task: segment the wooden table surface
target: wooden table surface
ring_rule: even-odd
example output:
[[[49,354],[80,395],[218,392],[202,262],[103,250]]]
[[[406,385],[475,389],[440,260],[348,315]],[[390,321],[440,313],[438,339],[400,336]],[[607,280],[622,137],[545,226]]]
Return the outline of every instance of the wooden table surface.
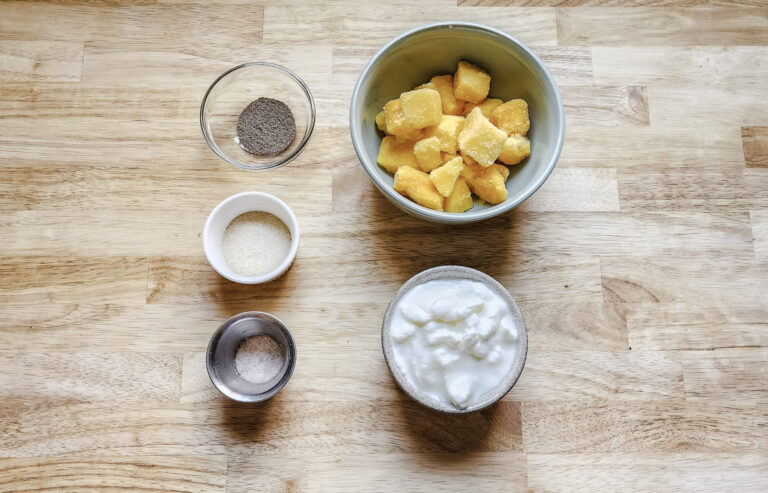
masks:
[[[464,0],[361,2],[191,1],[1,1],[0,7],[0,490],[347,491],[766,491],[768,487],[768,10],[765,0]],[[552,178],[530,200],[501,218],[461,228],[433,225],[402,214],[375,191],[354,154],[347,128],[348,100],[360,69],[382,44],[407,28],[435,20],[473,20],[502,29],[530,45],[552,70],[563,93],[567,123],[564,151]],[[499,279],[519,301],[529,328],[529,355],[521,380],[499,405],[463,418],[439,415],[419,407],[394,386],[380,350],[380,323],[385,306],[401,283],[425,268],[450,262],[475,267]],[[317,126],[307,150],[292,165],[269,172],[246,172],[227,165],[207,149],[198,126],[199,103],[208,84],[228,67],[257,59],[286,64],[308,82],[317,100]],[[232,284],[214,273],[202,253],[201,231],[208,213],[222,198],[246,190],[263,190],[285,199],[298,215],[303,235],[298,257],[288,275],[266,286]],[[210,334],[228,316],[254,309],[274,313],[290,326],[298,346],[298,365],[289,386],[264,405],[237,405],[217,394],[206,377],[203,356]]]

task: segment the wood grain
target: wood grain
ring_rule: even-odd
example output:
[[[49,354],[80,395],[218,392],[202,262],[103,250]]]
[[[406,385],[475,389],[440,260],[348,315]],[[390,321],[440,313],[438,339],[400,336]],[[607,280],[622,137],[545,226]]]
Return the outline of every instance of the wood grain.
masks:
[[[0,459],[0,492],[19,491],[66,490],[73,491],[97,490],[106,492],[137,491],[225,491],[226,483],[227,461],[225,456],[193,454],[183,455],[147,455],[139,453],[133,458],[117,454],[101,453],[90,455],[68,455],[34,458],[20,458]]]
[[[157,0],[9,0],[0,5],[0,347],[0,491],[436,491],[764,491],[768,481],[768,297],[768,9],[762,0],[440,0],[423,5],[408,1]],[[562,92],[567,132],[558,167],[539,191],[512,212],[478,224],[450,226],[427,223],[397,210],[377,191],[357,160],[348,129],[350,95],[361,69],[383,44],[406,30],[434,21],[472,21],[496,27],[524,42],[548,67]],[[401,283],[425,268],[447,264],[468,265],[494,276],[516,297],[526,322],[529,343],[526,367],[515,387],[497,406],[466,416],[435,415],[398,389],[381,354],[381,316]],[[281,64],[295,71],[311,88],[318,113],[307,150],[287,167],[267,172],[241,171],[221,161],[201,139],[198,105],[214,78],[238,63],[261,60]],[[298,216],[302,236],[297,260],[283,277],[263,286],[236,285],[216,274],[205,259],[200,239],[206,218],[217,202],[244,190],[262,190],[284,199]],[[297,366],[287,386],[267,403],[246,406],[229,401],[212,386],[205,367],[205,345],[222,320],[249,309],[272,312],[290,327],[298,348]]]
[[[630,347],[641,350],[709,350],[721,348],[744,348],[768,346],[768,310],[763,306],[747,306],[729,305],[707,306],[700,303],[654,303],[637,305],[629,308],[626,316]]]
[[[747,167],[752,167],[763,168],[768,167],[768,127],[742,127],[742,137],[744,157]]]
[[[768,478],[768,458],[762,453],[744,454],[714,453],[610,453],[566,454],[527,454],[528,476],[529,487],[537,491],[571,491],[574,484],[583,485],[586,489],[611,491],[637,489],[657,491],[704,491],[713,492],[731,489],[756,493],[762,491]]]
[[[0,81],[80,81],[83,65],[84,43],[80,42],[49,41],[43,40],[6,40],[0,39]]]
[[[625,45],[636,46],[758,45],[764,45],[768,39],[768,9],[763,7],[736,9],[728,7],[705,7],[679,8],[621,7],[557,8],[557,36],[559,44],[570,45],[617,46]]]
[[[755,252],[756,255],[764,258],[768,258],[768,211],[751,211],[750,216],[752,227],[753,240]]]
[[[768,286],[768,263],[761,260],[734,257],[718,259],[709,257],[705,263],[694,257],[685,262],[680,262],[673,258],[646,258],[617,257],[600,259],[604,300],[611,302],[651,303],[662,302],[683,302],[692,304],[749,306],[766,307],[766,298],[761,295]],[[717,272],[717,276],[712,275],[712,271]]]

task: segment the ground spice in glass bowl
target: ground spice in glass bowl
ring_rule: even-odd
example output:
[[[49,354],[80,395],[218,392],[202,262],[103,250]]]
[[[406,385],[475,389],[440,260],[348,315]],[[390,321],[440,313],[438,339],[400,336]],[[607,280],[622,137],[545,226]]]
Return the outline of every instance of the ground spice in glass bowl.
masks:
[[[249,104],[241,113],[237,123],[237,135],[235,139],[240,146],[248,152],[260,156],[276,156],[285,151],[294,139],[296,129],[294,117],[289,107],[281,101],[262,97]]]
[[[272,63],[254,62],[237,66],[221,75],[208,89],[201,104],[200,119],[203,136],[209,146],[216,154],[227,162],[242,169],[263,170],[275,168],[287,164],[300,155],[305,148],[313,131],[316,113],[314,101],[308,87],[295,73],[284,67]]]

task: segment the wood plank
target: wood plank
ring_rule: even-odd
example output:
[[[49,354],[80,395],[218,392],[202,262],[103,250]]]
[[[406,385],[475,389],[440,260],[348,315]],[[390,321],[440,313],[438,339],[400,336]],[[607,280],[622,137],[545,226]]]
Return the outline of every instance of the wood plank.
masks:
[[[458,6],[482,6],[505,7],[561,7],[565,8],[580,7],[687,7],[714,6],[762,6],[761,0],[457,0]]]
[[[593,81],[592,74],[591,53],[589,49],[585,47],[535,46],[529,48],[540,58],[550,71],[559,86],[573,85],[580,86],[591,85]],[[355,85],[360,74],[365,66],[378,50],[378,47],[359,47],[336,46],[333,50],[333,82],[335,86],[347,86],[351,89]]]
[[[245,448],[230,454],[228,487],[240,491],[312,491],[323,492],[346,491],[388,491],[415,492],[448,488],[477,489],[514,492],[527,492],[525,454],[515,453],[421,454],[352,455],[343,453],[323,456],[303,454],[285,460],[273,454],[255,456]]]
[[[184,445],[190,446],[247,444],[251,454],[273,454],[276,449],[287,455],[310,451],[318,455],[351,454],[500,452],[522,452],[522,438],[519,403],[503,402],[484,411],[463,416],[439,415],[410,400],[396,402],[376,401],[349,403],[290,402],[284,399],[291,391],[287,386],[281,393],[259,406],[236,404],[223,398],[206,404],[163,404],[152,402],[132,404],[73,404],[65,406],[28,406],[7,400],[0,403],[0,413],[23,417],[23,427],[13,419],[0,439],[0,457],[53,456],[68,453],[87,453],[112,447]]]
[[[758,257],[768,257],[768,211],[751,211],[750,215],[755,253]]]
[[[768,48],[764,46],[729,46],[725,47],[713,46],[675,47],[637,46],[597,46],[592,48],[595,83],[609,85],[633,84],[638,85],[673,84],[689,84],[697,87],[726,84],[732,87],[738,84],[760,84],[768,75]]]
[[[279,297],[288,292],[304,302],[329,302],[343,300],[348,303],[369,302],[376,299],[386,304],[398,288],[409,278],[427,268],[452,262],[438,259],[413,257],[396,269],[391,266],[392,255],[402,255],[401,251],[354,259],[347,257],[341,241],[337,250],[328,251],[310,246],[312,240],[309,234],[304,237],[305,253],[301,253],[290,270],[282,278],[257,288],[235,284],[218,277],[203,257],[155,257],[150,260],[148,300],[153,303],[190,303],[217,300],[225,300],[230,303]],[[596,259],[553,256],[534,258],[513,257],[501,263],[493,257],[466,261],[465,263],[491,275],[504,285],[519,301],[568,300],[572,302],[600,300],[599,267]],[[377,283],[365,283],[362,279],[376,279]]]
[[[226,54],[236,47],[244,47],[262,42],[263,6],[250,4],[232,5],[218,5],[215,9],[199,5],[190,5],[183,9],[160,5],[116,5],[85,3],[72,5],[16,1],[0,2],[0,31],[5,39],[36,40],[43,32],[47,40],[98,42],[100,46],[110,45],[114,47],[137,49],[143,48],[202,54]],[[237,33],[237,36],[199,36],[202,29],[216,33]]]
[[[766,361],[768,361],[768,347],[761,348],[731,348],[712,351],[687,351],[683,353],[683,368],[686,399],[690,401],[754,404],[759,403],[768,403],[768,374],[765,370]]]
[[[737,347],[768,346],[768,310],[762,306],[707,306],[699,304],[675,303],[649,303],[629,306],[626,314],[630,346],[637,350],[709,350],[721,348]]]
[[[564,301],[555,303],[543,302],[523,302],[519,304],[528,329],[529,355],[539,352],[604,351],[622,351],[628,348],[627,341],[626,310],[624,305],[617,303],[576,303]]]
[[[0,296],[0,302],[30,303],[38,305],[47,303],[76,302],[86,297],[94,303],[141,302],[146,289],[148,258],[136,257],[107,257],[101,258],[75,257],[60,259],[37,255],[22,256],[18,255],[0,259],[0,276],[3,280]],[[98,284],[93,281],[98,278]]]
[[[724,305],[767,307],[764,294],[768,288],[768,262],[749,258],[707,256],[684,259],[676,258],[620,257],[600,259],[604,299],[609,302],[652,303],[664,303],[677,302],[715,306]]]
[[[262,44],[234,45],[230,50],[220,53],[203,51],[192,53],[187,50],[164,49],[158,46],[132,50],[111,45],[103,47],[90,42],[86,49],[86,61],[83,72],[83,83],[89,86],[112,85],[127,86],[141,90],[162,88],[169,91],[180,87],[186,89],[185,97],[196,104],[198,110],[204,93],[217,77],[227,70],[244,62],[257,61],[276,63],[287,67],[299,75],[309,86],[311,90],[331,87],[331,46],[319,44],[297,45],[266,45]],[[149,109],[153,105],[148,101],[144,106]]]
[[[512,212],[479,225],[469,225],[462,227],[473,234],[456,241],[471,243],[487,238],[484,249],[500,244],[511,245],[520,253],[530,255],[554,253],[615,256],[619,255],[690,254],[696,251],[746,253],[752,251],[752,236],[748,214],[743,212],[714,214],[665,212],[611,213],[554,212],[585,208],[610,207],[611,197],[584,198],[579,202],[579,187],[557,178],[551,188],[565,188],[560,194],[541,190]],[[445,235],[455,236],[450,227],[423,223],[396,210],[371,183],[366,174],[360,169],[337,169],[333,171],[333,210],[337,215],[331,223],[323,225],[323,231],[342,231],[354,223],[356,232],[375,232],[397,234],[398,241],[426,243],[425,251],[436,249],[453,252],[451,245],[442,245]],[[602,187],[604,174],[592,169],[584,173],[563,169],[555,172],[565,177],[602,177],[593,181],[597,189]],[[546,208],[552,212],[533,212]],[[621,231],[623,236],[617,236],[616,231]],[[463,261],[450,257],[451,261]],[[330,242],[324,248],[331,248]]]
[[[284,198],[302,213],[322,214],[331,210],[330,194],[332,183],[331,173],[327,170],[314,170],[313,174],[299,169],[287,167],[274,173],[267,184],[255,173],[245,174],[236,168],[222,164],[219,168],[198,170],[193,174],[182,168],[170,168],[163,170],[163,186],[157,186],[157,170],[147,166],[76,166],[4,166],[5,181],[0,184],[0,206],[7,211],[88,211],[96,209],[111,211],[155,211],[159,209],[207,213],[228,196],[246,190],[258,190]],[[168,189],[174,192],[174,201],[168,202]]]
[[[648,98],[650,102],[650,121],[656,126],[685,126],[693,122],[704,122],[708,126],[720,127],[725,126],[768,126],[768,102],[760,96],[765,93],[765,82],[692,86],[688,84],[648,85]]]
[[[606,400],[649,401],[682,398],[685,394],[683,384],[683,368],[680,357],[675,353],[625,351],[619,352],[599,352],[595,351],[540,353],[533,352],[528,356],[523,374],[505,399],[525,402],[536,401],[582,401],[590,403],[597,399]]]
[[[558,211],[579,212],[603,212],[619,210],[619,196],[616,170],[609,168],[562,168],[555,170],[539,190],[521,205],[520,210],[529,211],[554,212]]]
[[[80,81],[83,64],[84,43],[80,42],[48,41],[42,40],[14,40],[0,39],[0,81]]]
[[[152,400],[171,402],[178,401],[182,366],[181,355],[170,353],[123,353],[85,352],[51,353],[35,352],[27,353],[0,354],[0,363],[6,370],[0,374],[0,399],[17,399],[63,405],[81,402],[126,402]],[[83,344],[82,349],[91,349]]]
[[[91,455],[80,455],[74,454],[35,458],[0,458],[0,491],[43,491],[48,490],[75,491],[95,490],[108,492],[137,491],[225,491],[227,475],[227,455],[202,455],[198,454],[168,455],[147,455],[138,453],[131,458],[105,451]]]
[[[263,42],[268,43],[317,43],[336,44],[338,40],[343,40],[345,44],[353,46],[381,46],[400,33],[426,23],[442,21],[453,16],[466,21],[482,23],[510,33],[525,43],[533,45],[553,45],[557,43],[554,9],[511,9],[506,16],[499,16],[495,9],[482,8],[434,7],[411,7],[408,15],[403,15],[403,9],[396,5],[390,6],[379,4],[376,9],[365,9],[354,11],[354,16],[347,6],[340,6],[323,4],[302,6],[267,6],[264,10],[264,29]],[[300,22],[302,29],[295,28]]]
[[[741,136],[737,127],[693,128],[663,127],[591,126],[568,126],[565,142],[558,164],[558,169],[565,167],[615,168],[621,171],[653,171],[687,169],[706,171],[741,170],[745,165],[741,148]]]
[[[744,157],[747,167],[763,168],[768,167],[768,127],[742,127],[742,136]]]
[[[562,45],[637,46],[756,45],[768,44],[768,8],[752,8],[708,7],[704,6],[688,8],[620,7],[603,7],[561,8],[557,9],[557,42]]]
[[[528,482],[530,489],[537,491],[569,491],[576,485],[589,491],[626,491],[633,490],[656,491],[719,491],[734,490],[757,493],[763,491],[768,478],[768,458],[765,454],[721,453],[612,453],[570,454],[527,454]]]
[[[765,451],[768,443],[768,407],[764,405],[717,405],[711,402],[683,402],[679,400],[648,402],[628,402],[591,400],[588,404],[579,401],[537,402],[524,402],[522,408],[525,451],[531,453],[654,452],[716,452],[739,453],[750,451]]]
[[[566,118],[566,124],[571,125],[598,126],[649,126],[649,113],[647,93],[645,87],[631,86],[566,86],[561,89]]]
[[[661,172],[619,172],[618,178],[621,211],[650,210],[713,211],[745,211],[768,208],[768,172],[757,169],[745,169],[741,170],[715,171],[672,170]]]

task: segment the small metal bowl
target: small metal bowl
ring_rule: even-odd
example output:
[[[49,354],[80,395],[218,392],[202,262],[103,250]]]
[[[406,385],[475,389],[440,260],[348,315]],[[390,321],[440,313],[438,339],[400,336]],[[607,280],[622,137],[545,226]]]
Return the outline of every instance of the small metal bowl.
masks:
[[[386,362],[398,386],[415,401],[433,410],[449,414],[464,414],[479,411],[496,403],[510,391],[522,372],[527,354],[527,330],[521,313],[516,303],[510,294],[498,281],[484,273],[474,269],[462,266],[447,265],[432,268],[421,272],[410,279],[399,288],[386,310],[382,325],[382,346]],[[505,301],[518,328],[518,349],[515,354],[515,360],[502,381],[480,398],[478,403],[463,409],[455,407],[449,403],[437,399],[423,392],[409,381],[395,361],[390,332],[391,320],[395,309],[402,297],[409,291],[416,286],[429,281],[444,279],[470,280],[482,283]]]
[[[207,348],[206,363],[208,374],[215,387],[225,396],[236,401],[252,403],[265,401],[273,396],[286,385],[294,370],[296,358],[296,349],[294,339],[285,325],[277,318],[267,313],[254,311],[240,313],[226,320],[214,333]],[[256,335],[269,335],[279,344],[283,355],[283,366],[276,376],[264,383],[252,383],[240,376],[235,367],[235,356],[238,349],[245,340]]]

